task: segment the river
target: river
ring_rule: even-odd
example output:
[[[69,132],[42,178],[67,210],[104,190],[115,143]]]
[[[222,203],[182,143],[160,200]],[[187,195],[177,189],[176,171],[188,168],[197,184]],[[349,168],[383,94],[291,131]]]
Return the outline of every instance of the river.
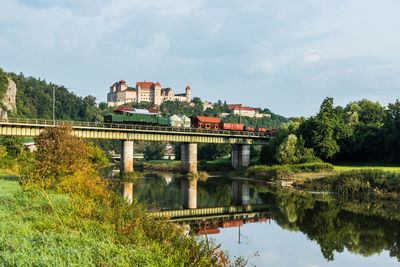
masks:
[[[177,222],[184,225],[201,238],[206,238],[204,234],[229,252],[231,259],[241,256],[248,260],[249,266],[359,266],[397,266],[400,258],[400,205],[396,203],[374,203],[352,199],[337,199],[332,195],[301,192],[292,188],[281,187],[250,179],[219,177],[211,177],[205,182],[197,182],[196,195],[195,204],[200,212],[214,212],[216,207],[244,207],[252,209],[228,213],[195,215],[172,219]],[[149,211],[185,210],[182,200],[189,191],[186,184],[170,173],[160,173],[156,175],[146,175],[143,179],[122,183],[119,186],[121,192],[128,201],[137,201],[146,205]]]

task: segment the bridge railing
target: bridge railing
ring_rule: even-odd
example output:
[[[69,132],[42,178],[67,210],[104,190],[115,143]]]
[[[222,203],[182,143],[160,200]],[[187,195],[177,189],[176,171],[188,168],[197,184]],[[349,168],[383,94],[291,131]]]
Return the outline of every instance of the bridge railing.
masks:
[[[225,135],[245,137],[268,137],[273,135],[267,132],[256,132],[240,131],[218,130],[212,130],[192,128],[151,125],[131,124],[105,123],[90,122],[70,121],[51,120],[37,119],[15,118],[8,118],[6,119],[0,119],[0,123],[13,124],[27,124],[51,126],[65,125],[69,125],[77,127],[91,127],[109,129],[125,129],[157,131],[172,132],[170,133],[178,132],[203,133],[218,134]]]

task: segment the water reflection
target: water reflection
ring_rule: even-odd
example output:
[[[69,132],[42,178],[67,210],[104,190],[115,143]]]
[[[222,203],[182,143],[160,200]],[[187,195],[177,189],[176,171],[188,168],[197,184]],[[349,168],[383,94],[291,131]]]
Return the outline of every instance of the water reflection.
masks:
[[[258,251],[261,256],[252,263],[262,266],[265,262],[264,254],[274,251],[290,265],[298,265],[296,261],[287,259],[286,252],[277,251],[271,246],[271,242],[277,245],[286,240],[284,244],[288,250],[302,251],[305,247],[309,246],[310,251],[314,251],[314,244],[318,245],[320,251],[318,255],[308,256],[307,262],[321,265],[329,261],[339,262],[343,265],[357,266],[359,261],[366,265],[378,262],[386,264],[394,263],[390,258],[400,260],[400,207],[398,203],[371,203],[352,200],[335,199],[333,196],[315,195],[296,192],[292,189],[275,188],[268,185],[246,180],[238,180],[219,177],[211,178],[206,182],[198,182],[194,185],[192,181],[177,178],[169,174],[159,174],[154,176],[149,176],[131,183],[121,184],[121,191],[124,197],[130,201],[136,199],[141,203],[146,203],[150,210],[182,210],[189,207],[194,212],[200,208],[207,208],[237,206],[250,207],[257,205],[268,205],[268,209],[249,212],[230,213],[204,216],[190,215],[192,217],[172,218],[176,221],[186,226],[189,232],[199,235],[206,233],[212,234],[217,241],[222,243],[222,248],[229,249],[231,255],[242,256],[248,256]],[[247,242],[239,244],[239,238],[244,236]],[[369,257],[366,263],[357,257]],[[320,254],[324,257],[325,261],[320,261]],[[296,232],[302,234],[300,239]],[[387,254],[379,254],[386,250]]]

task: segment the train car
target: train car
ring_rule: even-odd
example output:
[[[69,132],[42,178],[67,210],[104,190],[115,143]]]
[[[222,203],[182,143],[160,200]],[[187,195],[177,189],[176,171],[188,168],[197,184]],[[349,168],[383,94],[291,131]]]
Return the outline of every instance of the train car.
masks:
[[[141,124],[164,125],[168,125],[168,119],[166,118],[159,117],[158,114],[144,109],[134,109],[122,108],[113,109],[115,114],[109,115],[104,115],[104,122],[109,123],[116,123]]]
[[[257,132],[267,132],[267,129],[265,128],[257,128]]]
[[[220,123],[220,128],[223,130],[241,131],[245,130],[244,129],[244,125],[243,124],[231,123]]]
[[[245,126],[244,129],[245,131],[254,132],[255,132],[255,128],[253,127]]]
[[[196,116],[192,116],[190,117],[191,121],[191,125],[193,128],[204,129],[215,130],[219,130],[220,128],[220,124],[221,120],[220,118],[212,117]]]

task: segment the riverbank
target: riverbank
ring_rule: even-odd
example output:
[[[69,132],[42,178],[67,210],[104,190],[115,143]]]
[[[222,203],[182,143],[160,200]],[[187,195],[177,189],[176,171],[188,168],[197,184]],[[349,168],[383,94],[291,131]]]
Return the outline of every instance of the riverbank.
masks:
[[[320,179],[314,179],[293,184],[296,186],[311,191],[332,192],[344,197],[353,197],[366,199],[371,198],[394,200],[400,200],[400,171],[391,171],[369,168],[371,169],[355,169],[347,171],[343,171]]]
[[[100,204],[89,215],[84,207],[76,204],[77,200],[66,194],[32,190],[25,191],[19,184],[16,177],[11,176],[2,171],[0,175],[0,262],[6,265],[75,265],[84,266],[88,265],[149,266],[180,266],[193,264],[204,265],[214,265],[216,258],[210,247],[204,243],[197,241],[193,237],[185,236],[182,230],[176,225],[155,217],[148,215],[143,207],[137,204],[130,205],[123,200],[112,210],[103,209]]]

